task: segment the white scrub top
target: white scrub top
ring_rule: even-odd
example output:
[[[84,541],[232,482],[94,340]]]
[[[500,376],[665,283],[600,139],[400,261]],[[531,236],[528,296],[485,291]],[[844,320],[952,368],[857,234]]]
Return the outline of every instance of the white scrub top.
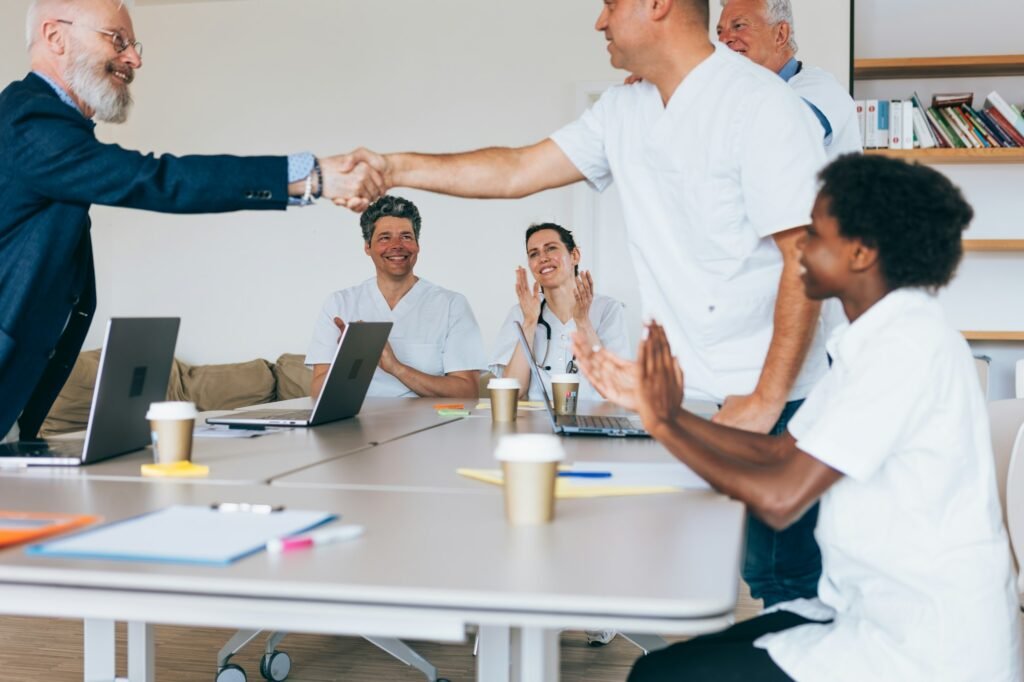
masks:
[[[827,159],[831,161],[846,153],[859,153],[863,151],[855,103],[849,94],[829,72],[819,68],[802,65],[801,70],[788,81],[789,86],[802,98],[814,105],[827,119],[832,129],[832,134],[824,142]]]
[[[616,180],[621,197],[630,246],[646,316],[662,322],[684,370],[688,397],[721,403],[727,395],[751,393],[758,381],[772,337],[774,309],[783,262],[771,234],[808,224],[816,190],[816,174],[825,162],[819,122],[806,104],[777,75],[720,45],[682,81],[665,108],[657,89],[648,82],[612,87],[577,121],[556,132],[551,138],[599,192]],[[817,334],[789,399],[803,398],[827,368],[824,340]]]
[[[802,682],[946,680],[989,682],[1009,682],[1022,680],[1018,603],[997,491],[987,412],[970,350],[963,337],[948,326],[938,301],[920,290],[900,289],[888,295],[829,341],[834,363],[827,377],[815,388],[788,426],[800,449],[845,475],[822,496],[816,535],[824,564],[817,600],[793,602],[779,606],[812,618],[835,617],[831,624],[811,624],[759,638],[757,642],[788,675]]]
[[[340,334],[332,319],[336,316],[346,322],[355,321],[393,322],[393,327],[388,339],[397,360],[427,374],[441,376],[458,371],[482,371],[486,362],[480,330],[465,296],[420,279],[391,310],[373,277],[356,286],[332,293],[326,300],[316,321],[306,360],[307,365],[332,363]],[[415,393],[394,377],[377,367],[367,395],[382,397],[416,397]]]
[[[832,129],[831,135],[824,139],[824,149],[829,162],[847,153],[862,153],[863,149],[859,125],[857,121],[855,103],[849,94],[828,71],[815,67],[809,67],[804,64],[798,72],[788,80],[789,86],[802,98],[816,107],[829,122]],[[834,330],[849,322],[838,299],[833,298],[823,302],[821,313],[825,331],[824,338],[828,338]]]
[[[568,364],[574,357],[572,350],[572,338],[576,330],[576,323],[572,318],[564,325],[547,305],[543,307],[543,319],[551,326],[551,341],[547,340],[547,329],[538,323],[533,342],[534,355],[539,365],[551,343],[545,363],[550,369],[540,366],[545,388],[551,397],[551,375],[564,373]],[[624,317],[624,304],[610,297],[595,293],[589,312],[589,318],[603,346],[621,357],[630,358],[632,354]],[[524,320],[521,307],[517,304],[511,308],[498,335],[490,369],[497,376],[503,376],[504,369],[510,361],[519,338],[514,326],[515,321],[522,324]],[[581,372],[578,400],[604,400]],[[541,392],[532,375],[528,396],[529,400],[542,400]]]

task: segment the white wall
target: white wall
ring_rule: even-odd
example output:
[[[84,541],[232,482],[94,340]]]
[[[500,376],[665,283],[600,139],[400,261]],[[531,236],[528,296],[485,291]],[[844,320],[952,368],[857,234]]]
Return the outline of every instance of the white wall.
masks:
[[[857,0],[855,24],[855,57],[860,58],[946,56],[951,55],[1014,54],[1020,52],[1020,32],[1015,28],[1024,22],[1024,3],[1001,0],[973,0],[967,16],[953,0],[922,1]],[[1024,331],[1024,310],[1019,293],[1024,289],[1024,254],[967,253],[953,284],[940,296],[952,324],[961,330]],[[977,215],[966,237],[974,239],[1024,238],[1024,226],[1020,219],[1020,188],[1024,180],[1024,165],[969,165],[965,166],[936,166],[962,188]],[[998,78],[926,79],[858,82],[854,88],[857,98],[906,98],[916,89],[925,103],[938,92],[975,92],[977,105],[994,88],[1016,105],[1024,101],[1024,77]],[[1024,345],[1017,343],[975,343],[975,352],[992,356],[991,398],[1013,397],[1013,363],[1024,354]],[[983,17],[999,17],[995,23],[975,19]]]
[[[602,3],[598,0],[439,0],[384,3],[347,0],[226,0],[167,4],[140,2],[133,14],[138,38],[145,43],[145,65],[133,87],[137,104],[127,125],[99,127],[100,138],[154,153],[284,153],[306,149],[325,155],[365,145],[382,150],[452,151],[493,144],[516,145],[539,140],[576,116],[579,84],[586,82],[619,82],[624,74],[609,67],[603,37],[592,28]],[[192,363],[227,362],[305,350],[313,319],[326,293],[372,276],[372,265],[362,252],[357,216],[328,205],[284,212],[179,217],[95,206],[92,212],[100,294],[98,321],[114,315],[180,315],[183,319],[177,354]],[[514,267],[524,262],[522,233],[532,221],[554,220],[579,229],[585,268],[598,247],[588,242],[592,226],[578,224],[573,192],[567,188],[518,201],[466,201],[399,189],[419,204],[425,222],[418,274],[468,295],[489,345],[513,298]],[[801,57],[843,75],[848,61],[848,0],[795,0]],[[6,83],[25,72],[22,1],[0,3],[0,75]],[[103,324],[97,323],[86,345],[99,346]],[[613,261],[602,271],[611,279],[617,267]],[[711,0],[714,22],[720,8]]]

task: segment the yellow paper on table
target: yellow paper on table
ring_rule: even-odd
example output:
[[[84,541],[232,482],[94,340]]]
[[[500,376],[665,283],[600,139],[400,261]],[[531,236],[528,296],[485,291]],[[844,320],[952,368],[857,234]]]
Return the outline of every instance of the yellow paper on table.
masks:
[[[180,462],[153,464],[145,464],[141,466],[141,472],[143,476],[152,477],[180,477],[185,478],[204,477],[209,474],[209,466],[195,464],[187,461],[181,461]]]
[[[582,466],[560,467],[562,471],[585,470],[612,471],[612,476],[605,478],[570,478],[560,477],[556,482],[556,498],[563,499],[676,493],[688,489],[707,489],[707,485],[681,464],[671,463],[589,463]],[[481,469],[459,468],[455,473],[471,479],[497,485],[503,485],[503,477],[501,469]],[[671,486],[659,481],[665,481],[664,470],[672,470]]]
[[[532,401],[520,400],[518,403],[518,409],[526,411],[537,411],[545,409],[544,403],[541,401]],[[475,407],[475,409],[482,410],[491,410],[490,399],[481,399],[479,403]]]

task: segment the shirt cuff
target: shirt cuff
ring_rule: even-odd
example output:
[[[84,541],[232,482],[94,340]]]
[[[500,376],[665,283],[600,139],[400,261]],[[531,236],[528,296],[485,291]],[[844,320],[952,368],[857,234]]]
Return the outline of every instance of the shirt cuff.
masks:
[[[288,184],[304,179],[309,176],[313,169],[315,158],[313,154],[308,152],[287,155],[288,167]],[[312,203],[311,201],[304,201],[299,197],[289,197],[289,205],[300,206],[308,205]]]

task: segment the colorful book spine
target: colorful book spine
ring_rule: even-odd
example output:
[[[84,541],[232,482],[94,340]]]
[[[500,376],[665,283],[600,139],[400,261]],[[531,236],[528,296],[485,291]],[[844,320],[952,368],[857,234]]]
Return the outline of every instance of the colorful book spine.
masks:
[[[855,102],[857,119],[862,147],[866,147],[866,121],[865,100],[858,100]]]
[[[985,108],[989,108],[990,106],[1000,112],[1005,119],[1020,133],[1024,135],[1024,118],[1007,103],[998,92],[993,91],[987,97],[985,101]]]
[[[902,148],[909,150],[913,149],[915,145],[913,109],[913,103],[910,99],[901,101],[902,113]]]
[[[1022,134],[1010,123],[1003,116],[1001,112],[993,107],[984,109],[989,116],[999,127],[1004,133],[1008,136],[1019,146],[1024,147],[1024,134]]]

